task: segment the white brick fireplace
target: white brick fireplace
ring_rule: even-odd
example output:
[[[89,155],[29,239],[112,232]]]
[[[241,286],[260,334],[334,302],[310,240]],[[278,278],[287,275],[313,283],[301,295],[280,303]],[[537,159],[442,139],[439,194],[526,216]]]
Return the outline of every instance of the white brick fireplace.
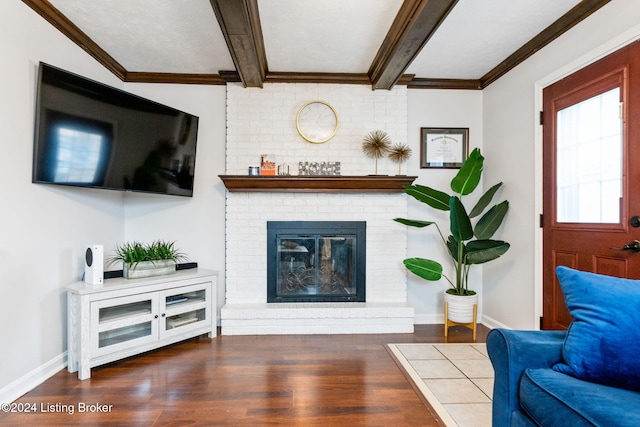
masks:
[[[413,332],[414,309],[407,304],[406,273],[401,261],[406,257],[406,228],[394,222],[393,217],[407,217],[407,197],[402,193],[295,193],[279,192],[226,192],[226,303],[221,312],[222,333],[228,335],[243,334],[384,333]],[[293,174],[297,174],[298,161],[340,161],[342,175],[365,175],[375,173],[374,162],[363,155],[361,148],[362,137],[368,132],[378,129],[386,130],[394,142],[407,142],[407,87],[397,87],[390,91],[373,91],[364,85],[266,84],[263,89],[242,88],[235,85],[227,85],[227,128],[226,173],[230,175],[246,175],[248,166],[258,166],[261,154],[275,154],[277,163],[288,163]],[[367,221],[366,303],[267,303],[267,221]],[[339,113],[340,127],[335,137],[324,144],[310,144],[297,135],[294,116],[301,105],[314,98],[329,102]],[[381,159],[377,173],[393,175],[397,173],[397,166]]]

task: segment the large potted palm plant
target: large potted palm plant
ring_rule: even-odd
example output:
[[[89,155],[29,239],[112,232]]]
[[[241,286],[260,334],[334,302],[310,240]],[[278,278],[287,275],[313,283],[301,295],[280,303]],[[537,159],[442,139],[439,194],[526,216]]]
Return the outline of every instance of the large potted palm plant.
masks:
[[[403,263],[409,271],[422,278],[431,281],[437,281],[443,277],[450,283],[450,288],[445,291],[445,301],[448,306],[447,318],[454,322],[467,324],[473,321],[473,305],[477,303],[478,296],[474,290],[469,289],[468,278],[471,266],[484,263],[498,258],[508,250],[511,245],[501,240],[492,240],[493,236],[502,223],[508,210],[508,201],[503,201],[494,205],[487,209],[498,189],[502,186],[502,181],[488,189],[468,213],[463,203],[463,197],[473,192],[479,184],[482,175],[484,158],[476,147],[470,154],[451,182],[452,195],[423,185],[413,185],[405,188],[405,193],[433,208],[444,211],[449,211],[450,223],[450,235],[445,238],[437,223],[430,221],[396,218],[395,221],[409,226],[422,228],[434,225],[437,229],[455,268],[455,278],[453,279],[444,274],[442,264],[434,260],[422,258],[406,258]],[[459,299],[465,299],[470,308],[459,308]]]

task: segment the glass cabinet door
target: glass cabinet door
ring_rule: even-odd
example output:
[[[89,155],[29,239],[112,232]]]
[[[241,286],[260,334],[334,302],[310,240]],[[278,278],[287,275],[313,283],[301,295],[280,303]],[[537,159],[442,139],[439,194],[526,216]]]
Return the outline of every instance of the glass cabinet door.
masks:
[[[92,332],[92,355],[97,356],[115,352],[132,346],[154,341],[157,336],[157,325],[155,309],[157,305],[157,295],[134,295],[132,296],[98,301],[91,303],[92,328],[97,329]]]
[[[211,282],[198,284],[174,289],[167,290],[161,293],[160,300],[160,310],[162,317],[160,328],[160,336],[166,336],[173,335],[199,328],[206,324],[211,315],[211,304],[210,300]]]

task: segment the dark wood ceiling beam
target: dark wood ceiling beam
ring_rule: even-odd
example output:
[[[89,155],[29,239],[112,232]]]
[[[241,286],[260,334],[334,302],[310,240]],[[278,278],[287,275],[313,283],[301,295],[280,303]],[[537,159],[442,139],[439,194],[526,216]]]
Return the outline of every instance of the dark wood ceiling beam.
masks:
[[[486,87],[508,72],[563,34],[593,13],[611,1],[612,0],[583,0],[557,20],[499,64],[486,74],[480,79],[482,88]]]
[[[257,0],[209,0],[212,6],[224,36],[235,66],[242,82],[245,87],[262,87],[267,71],[267,62],[257,3]]]
[[[46,0],[23,0],[23,2],[42,17],[101,64],[122,80],[125,80],[127,72],[120,64],[66,17]]]
[[[391,89],[405,71],[459,0],[405,0],[402,5],[374,60],[368,72],[373,89]]]
[[[367,74],[361,73],[324,73],[302,72],[267,72],[265,79],[265,83],[305,83],[328,84],[341,84],[370,85],[371,83]],[[241,82],[240,78],[237,72],[233,71],[219,71],[220,78],[227,83],[232,83]],[[415,76],[412,74],[405,74],[398,80],[397,85],[409,85],[412,80]]]
[[[408,84],[408,89],[453,89],[476,90],[480,90],[482,89],[480,80],[464,79],[444,79],[422,78],[413,78]]]
[[[368,76],[363,73],[310,73],[288,72],[267,72],[266,82],[271,83],[324,83],[347,84],[362,84],[369,85],[370,83]]]
[[[220,76],[216,74],[195,74],[173,73],[143,72],[127,72],[124,80],[125,82],[148,83],[190,84],[211,85],[225,85],[227,82]]]

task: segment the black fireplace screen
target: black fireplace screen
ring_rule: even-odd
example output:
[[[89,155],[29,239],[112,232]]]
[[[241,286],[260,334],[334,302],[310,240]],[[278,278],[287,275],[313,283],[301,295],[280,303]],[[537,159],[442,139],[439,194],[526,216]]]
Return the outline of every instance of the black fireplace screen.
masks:
[[[288,222],[276,221],[268,221],[267,226],[268,241],[267,248],[268,302],[308,302],[365,301],[365,276],[366,222],[341,221],[321,222],[295,221]]]

